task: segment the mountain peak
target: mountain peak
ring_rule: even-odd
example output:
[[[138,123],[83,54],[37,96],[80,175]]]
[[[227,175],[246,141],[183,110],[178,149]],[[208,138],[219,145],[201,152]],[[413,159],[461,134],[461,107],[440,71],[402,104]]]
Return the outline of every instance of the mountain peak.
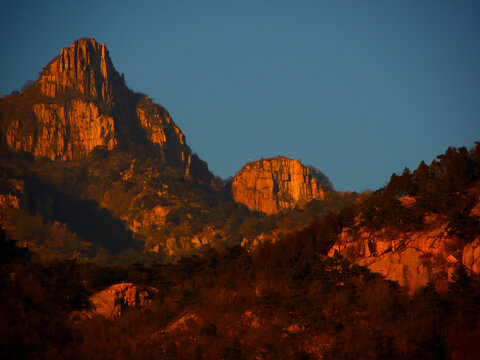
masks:
[[[113,95],[115,85],[124,81],[114,68],[107,49],[105,45],[98,43],[94,38],[82,38],[73,42],[70,47],[63,48],[59,56],[55,57],[45,68],[40,75],[39,84],[41,93],[52,98],[69,93],[77,93],[107,103],[111,102]]]
[[[136,146],[152,150],[164,163],[177,168],[187,175],[209,180],[211,175],[208,170],[207,164],[192,154],[183,134],[173,121],[166,109],[150,100],[147,96],[133,92],[127,87],[123,78],[114,68],[106,46],[91,38],[83,38],[73,42],[70,46],[62,49],[59,55],[52,59],[41,72],[38,80],[20,94],[16,94],[0,99],[0,140],[14,150],[28,152],[35,156],[64,161],[86,158],[97,146],[111,151],[117,145]]]

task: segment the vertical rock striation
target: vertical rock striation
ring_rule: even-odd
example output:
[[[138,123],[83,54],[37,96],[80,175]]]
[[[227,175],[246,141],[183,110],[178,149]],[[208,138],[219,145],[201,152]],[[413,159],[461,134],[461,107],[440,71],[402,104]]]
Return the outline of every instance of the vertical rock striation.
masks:
[[[70,93],[77,93],[88,97],[94,100],[99,100],[107,104],[111,103],[114,97],[115,87],[123,85],[123,80],[114,68],[107,49],[105,45],[97,43],[94,39],[85,39],[76,40],[69,48],[62,49],[61,54],[49,63],[41,74],[38,84],[41,93],[49,97],[54,98]]]
[[[325,198],[326,191],[331,190],[331,186],[326,178],[323,174],[315,172],[311,169],[302,165],[299,161],[279,156],[274,158],[269,158],[249,163],[242,168],[236,175],[232,181],[231,187],[234,200],[244,204],[251,210],[263,212],[267,214],[274,214],[286,209],[291,209],[298,205],[301,206],[314,199],[321,200]]]
[[[23,132],[21,119],[13,119],[6,130],[5,140],[9,147],[15,150],[21,150],[31,153],[35,156],[48,158],[52,160],[67,160],[86,157],[95,147],[101,146],[110,150],[117,144],[114,132],[114,120],[111,116],[101,113],[96,105],[78,100],[73,100],[65,104],[39,103],[33,105],[33,113],[36,125],[33,131]]]

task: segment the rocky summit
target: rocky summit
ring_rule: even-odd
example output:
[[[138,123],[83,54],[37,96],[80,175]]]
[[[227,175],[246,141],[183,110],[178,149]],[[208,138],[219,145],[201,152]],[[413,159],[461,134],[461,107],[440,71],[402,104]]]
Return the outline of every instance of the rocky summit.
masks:
[[[280,156],[273,158],[268,158],[246,164],[236,175],[232,181],[231,187],[234,200],[244,204],[251,210],[262,212],[268,214],[275,214],[283,210],[291,209],[298,205],[301,206],[314,199],[320,200],[324,199],[327,191],[331,190],[331,185],[325,175],[314,169],[302,165],[300,161],[286,158],[287,157]]]
[[[97,43],[94,39],[85,38],[76,41],[69,47],[62,49],[61,54],[50,62],[43,71],[38,82],[41,93],[52,98],[66,94],[69,92],[77,92],[83,95],[87,95],[93,99],[103,101],[108,104],[113,100],[115,90],[120,86],[124,85],[123,80],[114,68],[107,49],[105,45]]]
[[[149,144],[154,146],[159,156],[169,165],[182,168],[187,176],[194,172],[208,174],[206,163],[193,156],[185,141],[185,137],[164,108],[153,102],[145,95],[136,93],[127,88],[123,77],[114,68],[106,46],[98,43],[93,39],[84,38],[76,41],[69,47],[62,49],[61,54],[53,59],[40,74],[38,80],[23,88],[21,93],[15,93],[0,100],[0,128],[1,140],[14,150],[21,150],[38,157],[65,161],[85,158],[96,148],[111,150],[121,143]]]

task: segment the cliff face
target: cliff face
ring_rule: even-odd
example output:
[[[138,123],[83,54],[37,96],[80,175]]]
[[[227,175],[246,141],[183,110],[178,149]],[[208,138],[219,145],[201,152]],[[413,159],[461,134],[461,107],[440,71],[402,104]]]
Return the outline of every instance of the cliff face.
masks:
[[[299,160],[294,160],[279,156],[274,158],[269,158],[249,163],[242,168],[237,174],[232,181],[232,194],[235,201],[242,203],[252,210],[263,212],[267,214],[274,214],[285,209],[292,209],[297,205],[301,206],[314,199],[324,200],[326,191],[331,188],[323,175],[324,181],[310,169],[302,165]]]
[[[114,133],[115,124],[114,119],[106,114],[102,114],[94,103],[77,100],[73,100],[64,104],[52,104],[38,103],[33,105],[33,114],[36,127],[28,132],[22,131],[22,119],[14,119],[7,126],[5,140],[9,147],[15,150],[21,150],[31,153],[35,156],[48,158],[52,160],[67,160],[86,157],[96,146],[102,146],[110,150],[115,146],[117,141]]]
[[[184,134],[181,131],[175,124],[169,114],[165,109],[151,101],[148,97],[144,97],[136,104],[136,115],[140,125],[149,140],[160,148],[161,157],[169,164],[181,164],[185,169],[186,176],[192,171],[192,156],[191,151],[186,143]],[[193,162],[197,165],[203,168],[203,172],[208,172],[207,164],[194,158]]]
[[[208,176],[208,169],[206,163],[191,155],[191,151],[185,141],[185,137],[164,108],[154,103],[146,96],[134,93],[126,87],[123,77],[115,70],[105,45],[97,43],[94,39],[80,39],[61,51],[60,55],[52,60],[41,73],[39,79],[21,93],[0,99],[0,134],[4,143],[14,150],[22,150],[38,157],[44,157],[53,160],[68,160],[85,158],[98,146],[111,150],[123,140],[136,143],[149,142],[156,146],[158,154],[167,164],[181,169],[187,174]]]

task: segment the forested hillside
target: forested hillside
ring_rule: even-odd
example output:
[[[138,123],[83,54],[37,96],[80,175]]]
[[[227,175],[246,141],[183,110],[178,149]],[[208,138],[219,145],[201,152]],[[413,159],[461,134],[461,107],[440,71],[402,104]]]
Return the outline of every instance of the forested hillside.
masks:
[[[388,184],[362,201],[318,218],[302,230],[293,232],[277,241],[260,244],[249,251],[239,246],[218,251],[211,249],[172,262],[107,266],[76,260],[61,261],[57,260],[41,261],[36,255],[17,248],[3,235],[2,254],[7,254],[2,265],[2,317],[7,320],[1,329],[3,342],[2,355],[6,357],[92,358],[249,359],[328,359],[351,358],[378,359],[475,359],[479,350],[480,283],[476,274],[458,262],[440,288],[432,281],[412,292],[339,255],[327,256],[346,227],[362,226],[374,231],[388,226],[399,231],[418,231],[422,229],[426,212],[447,217],[449,236],[457,241],[451,251],[457,252],[478,238],[478,223],[475,209],[480,162],[478,157],[480,146],[471,149],[449,149],[428,167],[423,162],[412,174],[407,170],[401,175],[394,175]],[[133,284],[147,292],[150,299],[146,304],[122,307],[119,316],[106,318],[96,312],[92,295],[113,284]],[[414,206],[401,206],[406,197],[416,198]]]
[[[73,261],[39,263],[35,261],[15,260],[2,264],[2,302],[0,311],[4,320],[0,329],[3,341],[2,356],[8,358],[28,357],[95,359],[113,358],[232,359],[318,359],[358,358],[373,359],[385,358],[404,359],[474,359],[478,352],[480,297],[480,284],[459,267],[454,273],[446,291],[439,292],[431,285],[420,289],[411,297],[395,283],[386,280],[362,267],[350,264],[339,257],[326,258],[307,230],[275,244],[262,246],[250,254],[239,246],[219,253],[212,251],[180,260],[173,264],[159,264],[104,267],[90,263],[80,263]],[[83,320],[72,317],[72,313],[89,309],[89,295],[112,284],[127,282],[156,289],[148,306],[141,308],[125,308],[120,316],[108,319],[94,313]]]

